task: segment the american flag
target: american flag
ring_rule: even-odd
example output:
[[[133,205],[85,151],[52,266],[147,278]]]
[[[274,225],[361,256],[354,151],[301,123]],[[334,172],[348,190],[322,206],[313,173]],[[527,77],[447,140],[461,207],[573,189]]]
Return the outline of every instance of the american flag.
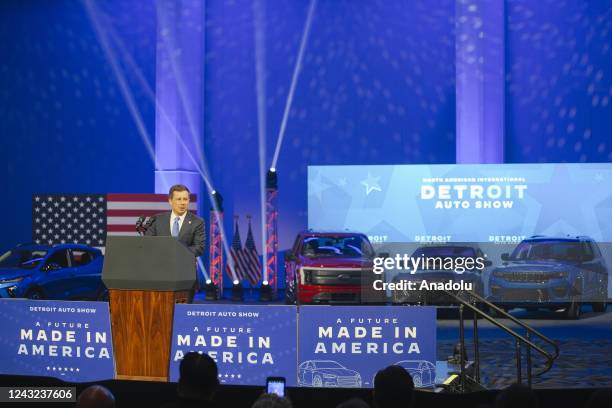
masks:
[[[137,235],[135,224],[139,216],[148,217],[165,211],[169,211],[168,196],[165,194],[107,194],[107,236],[133,236]],[[196,197],[192,194],[190,198],[189,211],[196,212],[197,206]]]
[[[105,246],[106,234],[106,196],[101,194],[38,194],[32,196],[32,235],[34,243],[41,244],[80,243],[98,247]]]
[[[106,236],[117,235],[137,235],[135,224],[139,216],[150,216],[160,212],[169,210],[166,194],[37,194],[32,196],[32,236],[35,243],[42,244],[79,243],[97,247],[104,247],[106,242]],[[196,197],[192,196],[189,208],[195,212],[196,208]]]
[[[246,274],[249,280],[252,285],[256,285],[261,278],[261,265],[258,254],[256,249],[251,227],[251,221],[249,216],[248,232],[247,237],[243,251],[243,254],[246,266]]]
[[[244,280],[245,278],[246,265],[244,263],[244,259],[243,252],[237,219],[239,218],[235,216],[235,225],[232,244],[230,250],[230,255],[231,261],[226,264],[226,271],[229,276],[236,279],[240,281]],[[232,262],[233,264],[233,274],[232,271]]]

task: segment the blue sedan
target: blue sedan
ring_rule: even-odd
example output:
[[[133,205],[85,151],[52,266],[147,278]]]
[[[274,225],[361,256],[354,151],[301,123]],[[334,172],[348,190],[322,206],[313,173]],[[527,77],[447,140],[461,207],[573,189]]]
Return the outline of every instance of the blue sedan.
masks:
[[[0,256],[0,298],[20,298],[66,300],[103,300],[107,295],[107,291],[101,280],[103,257],[101,250],[92,247],[76,244],[65,244],[50,246],[23,244],[11,249]]]

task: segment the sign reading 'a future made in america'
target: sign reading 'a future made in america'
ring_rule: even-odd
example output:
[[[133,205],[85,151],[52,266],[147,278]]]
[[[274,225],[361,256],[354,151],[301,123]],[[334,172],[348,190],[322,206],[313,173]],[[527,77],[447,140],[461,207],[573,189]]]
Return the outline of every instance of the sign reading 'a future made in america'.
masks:
[[[263,385],[268,376],[286,377],[287,385],[296,385],[296,307],[276,305],[236,305],[180,304],[175,306],[170,368],[170,381],[178,381],[180,362],[184,355],[191,351],[206,353],[216,360],[219,369],[220,383],[226,384]]]
[[[76,302],[29,300],[0,300],[0,323],[3,327],[0,348],[0,373],[18,375],[50,376],[60,378],[66,381],[85,382],[110,379],[114,378],[114,364],[108,302]]]

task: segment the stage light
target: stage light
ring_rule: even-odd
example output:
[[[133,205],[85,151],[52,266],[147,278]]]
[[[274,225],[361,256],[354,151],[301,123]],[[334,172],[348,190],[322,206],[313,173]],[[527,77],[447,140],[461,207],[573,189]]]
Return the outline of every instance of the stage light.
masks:
[[[274,300],[274,294],[272,289],[267,280],[263,280],[260,290],[260,301],[265,302],[269,302],[273,300]]]
[[[223,211],[223,198],[221,194],[215,190],[212,190],[211,194],[214,207],[215,211]]]
[[[278,187],[278,177],[276,171],[273,169],[271,169],[267,172],[266,177],[266,189],[272,189],[276,190]]]
[[[218,300],[219,298],[219,292],[217,286],[213,283],[211,279],[207,279],[206,282],[204,289],[205,293],[205,299],[208,300]]]
[[[232,292],[231,300],[234,301],[243,301],[244,299],[244,290],[239,280],[238,281],[237,279],[233,281]]]

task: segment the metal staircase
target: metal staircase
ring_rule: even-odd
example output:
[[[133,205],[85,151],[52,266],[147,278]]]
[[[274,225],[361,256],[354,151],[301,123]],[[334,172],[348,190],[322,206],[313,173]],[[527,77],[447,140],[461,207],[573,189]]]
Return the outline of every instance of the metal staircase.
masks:
[[[459,304],[459,324],[460,366],[458,392],[464,392],[468,391],[468,383],[480,385],[480,358],[479,351],[478,318],[482,317],[515,339],[515,351],[516,379],[517,383],[523,383],[523,348],[525,348],[526,356],[526,369],[527,385],[531,387],[533,377],[542,375],[550,370],[554,362],[559,357],[559,347],[554,341],[515,317],[473,292],[461,292],[455,293],[448,291],[441,291]],[[465,341],[465,313],[466,309],[473,311],[473,330],[474,362],[470,375],[466,370]],[[545,362],[543,367],[533,373],[532,350],[544,357]],[[523,334],[501,322],[499,317],[507,319],[519,326]],[[547,351],[535,343],[534,339],[539,339],[550,348],[552,348],[552,352]],[[491,316],[490,311],[495,311],[496,317]]]

